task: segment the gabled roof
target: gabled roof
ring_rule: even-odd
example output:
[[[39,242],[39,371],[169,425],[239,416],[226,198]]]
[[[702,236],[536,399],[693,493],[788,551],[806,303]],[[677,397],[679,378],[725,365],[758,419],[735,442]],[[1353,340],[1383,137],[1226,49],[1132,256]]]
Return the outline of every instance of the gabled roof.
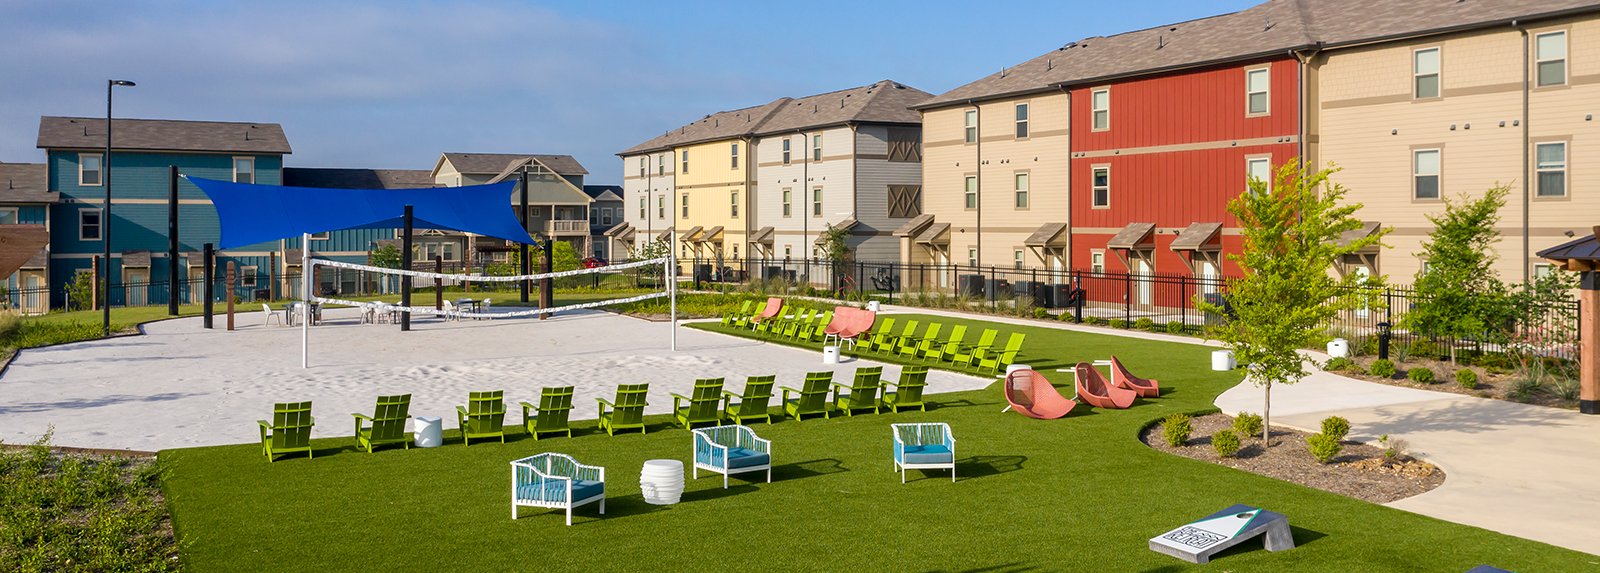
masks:
[[[785,97],[759,106],[715,113],[621,152],[618,156],[627,156],[664,150],[679,146],[740,137],[764,135],[851,123],[890,123],[921,124],[920,115],[908,107],[932,96],[927,93],[891,80],[884,80],[869,85],[798,98]]]
[[[588,173],[577,160],[569,155],[456,153],[448,152],[442,154],[440,162],[448,160],[458,172],[470,174],[499,174],[514,162],[519,163],[527,161],[530,157],[560,175],[587,175]],[[433,172],[436,176],[438,167]]]
[[[1536,255],[1537,257],[1569,265],[1570,261],[1582,261],[1586,263],[1593,263],[1600,260],[1600,225],[1593,228],[1594,234],[1580,237],[1562,244],[1539,251]]]
[[[622,201],[623,189],[621,186],[609,185],[584,185],[583,191],[597,201]]]
[[[136,119],[114,119],[112,125],[112,148],[120,150],[175,151],[286,154],[293,153],[280,124]],[[48,149],[104,149],[106,138],[106,119],[42,116],[36,147]]]
[[[1104,37],[1086,38],[952,90],[914,106],[921,110],[961,104],[968,101],[1055,90],[1062,86],[1084,85],[1118,78],[1285,54],[1290,50],[1321,46],[1326,48],[1502,24],[1518,18],[1526,20],[1600,8],[1600,0],[1542,0],[1535,2],[1496,0],[1271,0],[1237,12]]]
[[[429,188],[439,186],[426,170],[345,169],[341,168],[292,168],[284,167],[283,172],[283,185],[294,187],[326,188],[335,189],[396,189]]]
[[[59,192],[48,191],[48,170],[46,164],[8,163],[0,163],[0,203],[56,203],[60,201]]]

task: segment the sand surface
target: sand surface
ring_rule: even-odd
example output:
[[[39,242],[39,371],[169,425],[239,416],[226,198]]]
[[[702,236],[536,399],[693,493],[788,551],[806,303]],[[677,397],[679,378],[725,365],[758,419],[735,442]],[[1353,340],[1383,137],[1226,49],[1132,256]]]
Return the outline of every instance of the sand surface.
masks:
[[[613,399],[617,383],[650,383],[648,414],[668,413],[673,405],[669,393],[690,394],[695,378],[726,377],[728,390],[741,392],[746,375],[776,374],[778,386],[800,387],[806,371],[836,370],[835,381],[848,382],[856,367],[883,365],[848,359],[840,365],[823,365],[820,352],[758,342],[679,327],[677,353],[669,350],[669,326],[597,311],[576,311],[544,321],[528,318],[449,322],[426,318],[414,321],[411,333],[400,332],[398,325],[358,323],[354,309],[332,309],[325,324],[310,328],[310,369],[301,369],[301,329],[262,325],[262,312],[237,314],[237,330],[204,330],[198,317],[146,324],[145,334],[22,351],[0,378],[0,439],[9,444],[30,443],[54,425],[54,445],[155,451],[168,448],[259,442],[258,420],[270,418],[273,402],[313,401],[314,437],[351,436],[354,412],[371,415],[376,395],[412,394],[412,416],[440,416],[446,428],[456,428],[455,406],[464,405],[470,391],[505,390],[509,424],[521,421],[518,401],[538,402],[541,386],[575,385],[573,420],[597,418],[597,398]],[[935,371],[928,376],[929,394],[985,388],[993,379]],[[897,379],[900,367],[885,364],[884,379]]]

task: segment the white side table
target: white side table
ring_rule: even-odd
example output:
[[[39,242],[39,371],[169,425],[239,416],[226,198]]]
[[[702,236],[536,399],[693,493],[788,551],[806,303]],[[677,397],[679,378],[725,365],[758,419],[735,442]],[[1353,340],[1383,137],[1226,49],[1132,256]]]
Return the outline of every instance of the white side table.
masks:
[[[678,503],[685,488],[683,461],[659,459],[645,461],[641,471],[640,486],[644,501],[654,505],[668,505]]]
[[[838,364],[840,360],[840,347],[833,345],[823,347],[823,364]]]
[[[1232,350],[1217,350],[1212,353],[1212,370],[1217,371],[1226,371],[1233,370],[1236,366],[1233,355]]]
[[[414,418],[414,445],[424,448],[437,447],[442,445],[442,418],[435,416],[419,416]]]

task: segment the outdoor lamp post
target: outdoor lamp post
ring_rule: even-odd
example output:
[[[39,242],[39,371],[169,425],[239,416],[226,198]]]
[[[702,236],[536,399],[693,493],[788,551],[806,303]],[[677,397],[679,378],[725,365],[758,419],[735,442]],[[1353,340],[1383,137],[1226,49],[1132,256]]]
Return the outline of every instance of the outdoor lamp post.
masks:
[[[102,182],[105,188],[105,199],[100,213],[101,235],[104,250],[103,263],[104,267],[105,295],[102,301],[103,307],[103,336],[109,336],[110,314],[110,288],[111,282],[110,271],[111,265],[110,222],[111,192],[110,171],[112,144],[111,136],[112,104],[112,91],[115,86],[123,86],[132,87],[136,85],[134,82],[125,80],[108,80],[107,94],[106,141],[105,153],[101,161],[102,175]],[[100,285],[94,285],[97,290]]]
[[[1379,345],[1378,347],[1379,359],[1388,360],[1389,350],[1392,334],[1391,329],[1392,325],[1388,322],[1379,322],[1376,326],[1381,329],[1379,336]]]

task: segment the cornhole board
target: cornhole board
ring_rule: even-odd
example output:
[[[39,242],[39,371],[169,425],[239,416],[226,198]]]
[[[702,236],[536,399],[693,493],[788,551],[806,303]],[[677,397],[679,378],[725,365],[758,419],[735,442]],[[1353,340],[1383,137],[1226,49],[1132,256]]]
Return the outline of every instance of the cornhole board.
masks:
[[[1294,541],[1285,515],[1239,504],[1235,505],[1150,539],[1149,549],[1195,563],[1207,563],[1213,555],[1258,535],[1265,535],[1265,548],[1269,551],[1279,551],[1294,548]]]
[[[1486,565],[1480,565],[1466,572],[1467,573],[1514,573],[1507,570],[1502,569]]]

